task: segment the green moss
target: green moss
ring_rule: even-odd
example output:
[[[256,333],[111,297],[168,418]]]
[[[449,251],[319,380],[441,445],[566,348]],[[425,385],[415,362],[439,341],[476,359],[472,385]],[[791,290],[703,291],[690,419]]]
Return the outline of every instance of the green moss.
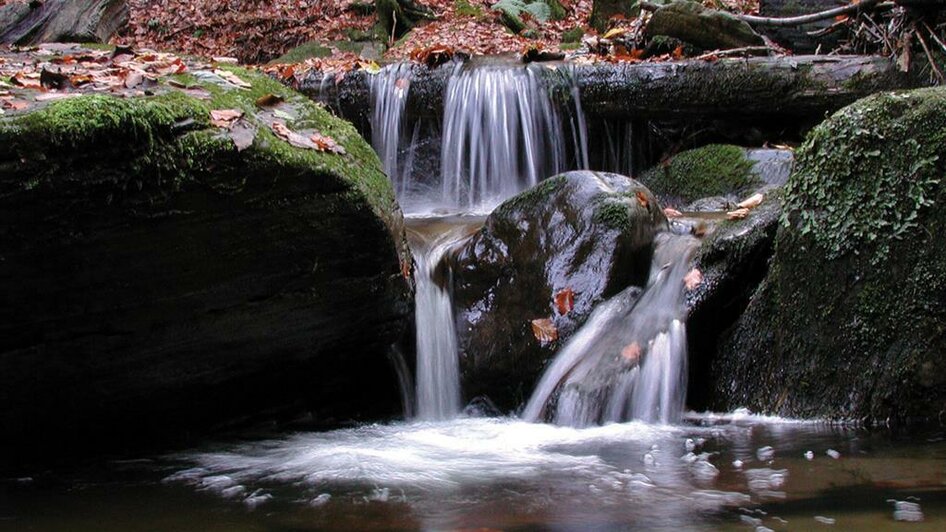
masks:
[[[563,32],[561,40],[562,43],[573,44],[580,43],[581,38],[584,36],[585,32],[584,28],[580,26],[577,26]]]
[[[742,148],[730,145],[710,145],[686,151],[676,155],[666,164],[657,165],[640,176],[640,181],[660,195],[677,197],[689,202],[706,197],[742,192],[756,183],[757,179],[751,172],[752,164],[746,157],[745,152]]]
[[[788,199],[782,224],[796,223],[802,235],[810,234],[835,257],[860,249],[865,244],[877,242],[876,259],[882,259],[889,252],[889,238],[898,239],[917,227],[922,212],[931,206],[941,186],[944,167],[942,148],[946,142],[946,89],[934,88],[907,93],[888,93],[872,96],[840,111],[814,130],[798,152],[797,166],[786,188]]]
[[[300,63],[311,58],[323,58],[332,55],[332,49],[320,42],[315,41],[311,41],[291,49],[286,53],[270,62],[272,64],[279,64]]]
[[[0,179],[7,188],[13,180],[22,180],[16,187],[26,189],[53,185],[64,179],[83,181],[89,185],[111,187],[108,197],[136,190],[165,197],[192,183],[209,184],[215,188],[236,191],[254,179],[262,183],[306,176],[316,188],[327,191],[356,191],[379,216],[390,221],[397,208],[392,189],[376,155],[351,124],[333,117],[328,111],[263,74],[229,66],[225,68],[253,86],[247,91],[203,76],[183,75],[174,77],[177,81],[201,86],[212,95],[207,102],[166,86],[159,95],[134,98],[88,95],[52,102],[48,107],[26,114],[0,120]],[[254,102],[265,94],[275,94],[286,100],[282,107],[294,118],[285,121],[292,130],[314,129],[335,139],[346,151],[346,155],[296,148],[274,134],[268,125],[275,117],[264,118]],[[255,139],[251,147],[239,153],[227,134],[209,123],[210,109],[243,109],[247,122],[255,129]]]
[[[467,0],[455,0],[454,5],[455,11],[457,15],[462,16],[474,17],[479,18],[483,17],[485,13],[482,7],[478,5],[474,6]]]
[[[546,179],[535,186],[511,198],[498,207],[497,211],[501,210],[505,211],[517,209],[538,203],[546,201],[566,183],[567,179],[564,175],[558,175]]]

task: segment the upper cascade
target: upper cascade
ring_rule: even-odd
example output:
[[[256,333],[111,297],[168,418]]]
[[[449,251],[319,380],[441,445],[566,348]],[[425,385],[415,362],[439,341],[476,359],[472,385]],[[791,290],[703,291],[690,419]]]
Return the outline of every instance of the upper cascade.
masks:
[[[571,67],[502,63],[456,64],[451,72],[445,92],[442,122],[434,127],[408,115],[406,103],[413,71],[408,63],[387,66],[371,79],[372,111],[372,143],[393,183],[400,202],[408,213],[429,212],[436,210],[486,212],[508,198],[548,177],[570,169],[588,168],[587,129]],[[429,168],[415,168],[416,153],[430,142],[432,134],[440,136],[439,153],[429,154],[439,158],[439,175],[433,175]]]

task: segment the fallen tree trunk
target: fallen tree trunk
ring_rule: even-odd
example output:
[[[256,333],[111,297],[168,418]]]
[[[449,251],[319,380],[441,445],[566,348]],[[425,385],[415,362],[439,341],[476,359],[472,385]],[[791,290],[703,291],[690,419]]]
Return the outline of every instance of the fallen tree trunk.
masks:
[[[872,56],[788,56],[778,57],[735,58],[706,61],[577,65],[573,69],[585,113],[590,117],[612,118],[739,117],[762,120],[772,117],[789,117],[800,120],[817,119],[867,95],[886,90],[915,87],[921,84],[916,76],[901,72],[888,59]],[[363,71],[353,71],[335,84],[335,75],[312,71],[301,80],[300,89],[306,94],[323,102],[344,117],[362,126],[366,125],[372,109],[369,87],[370,74]],[[455,66],[447,65],[433,69],[418,65],[414,67],[407,103],[407,112],[413,116],[434,117],[442,115],[444,91]]]

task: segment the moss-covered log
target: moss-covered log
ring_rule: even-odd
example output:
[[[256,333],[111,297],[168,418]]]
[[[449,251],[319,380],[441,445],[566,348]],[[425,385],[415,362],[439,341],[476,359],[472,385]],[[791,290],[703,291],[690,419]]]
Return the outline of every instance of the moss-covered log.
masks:
[[[0,119],[0,287],[4,301],[0,308],[0,445],[40,450],[46,444],[59,446],[64,434],[76,448],[120,441],[125,445],[202,431],[264,412],[311,412],[318,422],[398,414],[397,383],[386,361],[388,345],[397,340],[410,312],[410,286],[403,273],[408,260],[401,215],[377,157],[352,126],[263,75],[233,68],[252,88],[239,88],[207,70],[181,75],[150,89],[157,95],[128,98],[86,94]],[[273,133],[274,112],[255,103],[269,93],[285,99],[281,108],[292,131],[316,130],[335,139],[346,153],[297,148]],[[211,109],[239,109],[246,115],[229,130],[211,125]],[[238,132],[246,137],[238,149],[234,139]]]

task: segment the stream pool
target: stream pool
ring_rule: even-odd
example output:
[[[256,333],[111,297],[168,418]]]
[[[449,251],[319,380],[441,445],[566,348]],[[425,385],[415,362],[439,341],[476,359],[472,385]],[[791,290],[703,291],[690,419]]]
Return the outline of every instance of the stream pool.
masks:
[[[411,529],[554,530],[686,529],[705,530],[946,530],[946,433],[939,431],[901,437],[884,431],[867,431],[842,425],[758,417],[739,412],[725,415],[689,414],[682,425],[655,425],[633,422],[581,429],[523,422],[514,418],[459,418],[452,421],[375,425],[325,432],[300,432],[276,437],[214,443],[176,454],[110,462],[64,471],[38,469],[0,480],[0,530],[407,530]]]

